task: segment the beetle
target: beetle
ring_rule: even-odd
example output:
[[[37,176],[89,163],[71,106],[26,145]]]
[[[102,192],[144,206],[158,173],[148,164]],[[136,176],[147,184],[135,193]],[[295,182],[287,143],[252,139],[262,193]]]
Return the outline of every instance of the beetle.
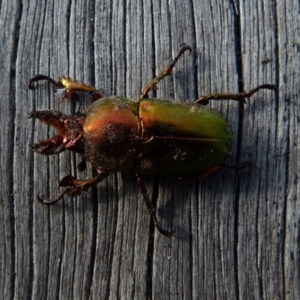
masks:
[[[66,115],[62,112],[51,110],[34,111],[30,113],[29,118],[37,118],[42,122],[53,127],[57,130],[57,135],[44,141],[40,141],[30,145],[35,152],[47,155],[56,154],[66,150],[74,151],[82,156],[83,161],[79,166],[80,171],[84,170],[88,161],[97,171],[97,175],[91,179],[79,180],[69,174],[60,181],[60,187],[64,188],[60,194],[53,198],[45,198],[38,196],[38,200],[45,204],[52,204],[58,201],[66,194],[72,197],[80,194],[101,181],[113,172],[121,172],[134,171],[146,204],[156,228],[164,235],[169,236],[173,233],[165,230],[157,219],[155,209],[151,201],[143,179],[143,174],[176,174],[182,179],[195,179],[210,174],[223,166],[227,166],[224,162],[230,151],[233,139],[233,133],[227,120],[216,111],[206,106],[210,100],[226,100],[230,99],[244,102],[260,89],[267,89],[276,90],[275,86],[270,84],[263,84],[248,92],[215,94],[203,96],[191,104],[174,102],[170,100],[148,98],[149,91],[156,88],[157,83],[165,77],[169,75],[179,59],[185,51],[191,52],[191,47],[183,44],[175,58],[145,87],[138,101],[117,96],[103,97],[102,93],[93,87],[66,77],[62,77],[57,81],[45,75],[37,75],[29,80],[29,89],[34,89],[33,83],[42,80],[47,80],[57,88],[56,94],[61,98],[72,98],[73,92],[83,91],[90,94],[92,102],[83,113],[79,109],[72,115]],[[239,168],[246,167],[246,163],[232,167]]]

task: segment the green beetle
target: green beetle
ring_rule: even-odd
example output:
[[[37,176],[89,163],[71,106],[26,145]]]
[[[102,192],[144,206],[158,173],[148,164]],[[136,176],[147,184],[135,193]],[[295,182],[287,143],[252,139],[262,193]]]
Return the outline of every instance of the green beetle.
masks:
[[[87,160],[97,171],[97,177],[85,180],[78,180],[69,174],[60,181],[60,186],[64,188],[60,194],[52,199],[46,199],[38,196],[39,200],[46,204],[52,204],[58,201],[66,193],[70,196],[75,196],[106,178],[111,172],[118,172],[135,171],[139,185],[151,216],[157,229],[165,235],[169,236],[173,233],[164,229],[157,220],[155,210],[151,202],[141,174],[177,174],[180,178],[193,179],[210,174],[221,167],[230,151],[233,139],[233,134],[227,120],[216,111],[205,106],[212,99],[218,100],[229,99],[244,101],[260,89],[275,89],[274,85],[267,84],[259,86],[247,93],[219,94],[203,96],[192,104],[174,102],[169,100],[148,98],[148,92],[156,87],[157,83],[170,73],[181,55],[187,50],[192,51],[189,46],[183,45],[179,52],[170,65],[166,66],[160,74],[153,79],[143,91],[139,101],[116,96],[103,98],[101,92],[92,87],[66,77],[60,78],[58,82],[45,75],[37,75],[30,80],[28,88],[33,89],[33,83],[42,80],[47,80],[57,87],[57,94],[61,97],[71,97],[71,93],[75,91],[83,91],[89,93],[94,102],[82,113],[78,111],[73,115],[69,116],[54,110],[34,111],[29,115],[53,127],[58,131],[57,135],[47,140],[35,143],[30,147],[36,152],[49,155],[59,153],[67,149],[78,153],[84,158],[78,169],[84,170]],[[236,167],[244,167],[244,164]]]

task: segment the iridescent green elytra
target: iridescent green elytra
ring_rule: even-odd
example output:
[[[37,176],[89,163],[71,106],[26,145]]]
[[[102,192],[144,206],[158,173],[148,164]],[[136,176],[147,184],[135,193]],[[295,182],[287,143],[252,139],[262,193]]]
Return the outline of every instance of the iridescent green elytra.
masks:
[[[150,174],[175,174],[184,175],[195,174],[200,175],[208,172],[223,162],[229,151],[232,143],[233,135],[227,120],[214,110],[202,105],[178,103],[160,99],[142,99],[138,102],[120,97],[108,97],[95,102],[89,106],[86,112],[86,119],[83,127],[85,151],[85,159],[98,169],[102,169],[106,172],[133,171]]]

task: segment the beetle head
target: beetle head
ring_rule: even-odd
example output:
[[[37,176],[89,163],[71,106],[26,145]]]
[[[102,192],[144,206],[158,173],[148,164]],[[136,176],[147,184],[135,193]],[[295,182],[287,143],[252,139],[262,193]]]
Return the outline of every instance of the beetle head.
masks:
[[[83,153],[83,126],[85,119],[85,115],[81,113],[77,113],[71,116],[68,116],[60,112],[52,110],[46,110],[42,111],[34,111],[30,113],[29,118],[38,118],[42,122],[53,127],[57,130],[57,135],[53,136],[53,137],[46,140],[37,142],[29,146],[36,152],[43,154],[56,154],[68,149],[79,153]]]

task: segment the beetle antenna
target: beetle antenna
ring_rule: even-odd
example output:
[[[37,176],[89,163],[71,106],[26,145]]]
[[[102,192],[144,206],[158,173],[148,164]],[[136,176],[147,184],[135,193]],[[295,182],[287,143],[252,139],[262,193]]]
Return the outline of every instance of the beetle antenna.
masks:
[[[58,87],[61,87],[61,84],[48,76],[40,74],[38,74],[36,75],[30,79],[29,83],[28,85],[29,89],[33,90],[34,89],[33,84],[35,82],[43,80],[46,80],[52,84]]]

